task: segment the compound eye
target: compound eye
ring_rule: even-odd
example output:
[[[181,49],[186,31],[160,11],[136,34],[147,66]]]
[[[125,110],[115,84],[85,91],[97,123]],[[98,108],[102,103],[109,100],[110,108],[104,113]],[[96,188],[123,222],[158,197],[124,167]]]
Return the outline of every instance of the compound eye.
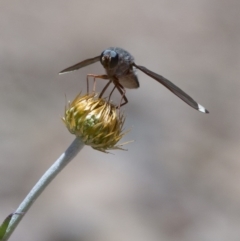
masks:
[[[110,60],[109,67],[112,68],[116,67],[118,63],[118,55],[115,51],[111,51],[110,58],[111,56]]]
[[[106,58],[107,54],[109,51],[108,50],[104,50],[101,54],[100,57],[100,61],[103,66],[106,61]]]
[[[110,50],[106,50],[102,52],[100,57],[100,61],[101,63],[104,67],[105,68],[110,68],[110,69],[115,67],[116,65],[117,67],[118,61],[118,54],[114,51]]]

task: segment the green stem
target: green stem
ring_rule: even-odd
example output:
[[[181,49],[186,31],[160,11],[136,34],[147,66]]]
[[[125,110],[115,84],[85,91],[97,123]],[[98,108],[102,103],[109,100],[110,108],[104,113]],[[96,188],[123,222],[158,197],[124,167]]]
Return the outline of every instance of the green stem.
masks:
[[[48,185],[63,168],[72,160],[83,147],[84,145],[81,139],[79,138],[75,138],[75,139],[68,148],[55,162],[45,173],[39,180],[32,189],[19,206],[15,212],[10,222],[5,235],[2,240],[3,241],[4,241],[8,240],[11,235],[23,217],[34,202],[43,191]]]

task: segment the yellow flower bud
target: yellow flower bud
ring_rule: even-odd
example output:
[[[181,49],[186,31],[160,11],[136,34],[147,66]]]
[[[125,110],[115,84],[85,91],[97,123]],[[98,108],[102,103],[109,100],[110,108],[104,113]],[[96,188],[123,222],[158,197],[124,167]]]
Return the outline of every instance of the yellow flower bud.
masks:
[[[123,133],[123,126],[125,118],[117,109],[114,105],[108,102],[104,99],[99,97],[95,94],[88,94],[81,96],[80,94],[71,102],[69,102],[65,109],[65,114],[62,119],[69,131],[71,133],[82,139],[85,145],[90,145],[91,147],[100,151],[106,152],[106,150],[117,149],[122,149],[120,145],[116,145],[118,141],[122,138],[125,133]]]

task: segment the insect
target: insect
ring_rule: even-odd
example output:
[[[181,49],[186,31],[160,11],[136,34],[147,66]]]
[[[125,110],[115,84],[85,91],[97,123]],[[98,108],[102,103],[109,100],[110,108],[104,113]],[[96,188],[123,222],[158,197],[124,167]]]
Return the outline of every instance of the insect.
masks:
[[[187,94],[182,90],[174,84],[159,74],[155,73],[143,66],[137,65],[134,61],[134,57],[130,53],[125,50],[121,48],[115,47],[110,47],[102,52],[101,55],[80,62],[61,71],[59,74],[67,73],[76,70],[94,63],[98,61],[102,64],[106,72],[106,75],[95,75],[91,74],[87,75],[96,78],[107,79],[109,81],[101,92],[100,97],[101,97],[110,84],[113,83],[114,87],[110,95],[110,97],[115,88],[117,88],[125,102],[121,106],[127,103],[128,101],[125,95],[125,88],[130,89],[134,89],[140,87],[139,83],[138,78],[136,74],[136,69],[140,70],[160,83],[170,90],[173,93],[193,108],[201,112],[206,113],[210,112],[194,100]]]

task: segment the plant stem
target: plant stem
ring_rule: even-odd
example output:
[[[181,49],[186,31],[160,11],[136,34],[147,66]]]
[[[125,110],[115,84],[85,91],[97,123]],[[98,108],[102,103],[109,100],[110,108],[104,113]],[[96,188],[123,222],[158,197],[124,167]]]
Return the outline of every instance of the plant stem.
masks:
[[[39,180],[25,198],[19,206],[15,212],[10,222],[5,235],[2,240],[3,241],[4,241],[8,240],[11,235],[23,217],[34,202],[43,191],[48,185],[65,166],[72,160],[83,147],[84,145],[81,139],[77,137],[75,139],[68,148],[55,162],[45,173]]]

